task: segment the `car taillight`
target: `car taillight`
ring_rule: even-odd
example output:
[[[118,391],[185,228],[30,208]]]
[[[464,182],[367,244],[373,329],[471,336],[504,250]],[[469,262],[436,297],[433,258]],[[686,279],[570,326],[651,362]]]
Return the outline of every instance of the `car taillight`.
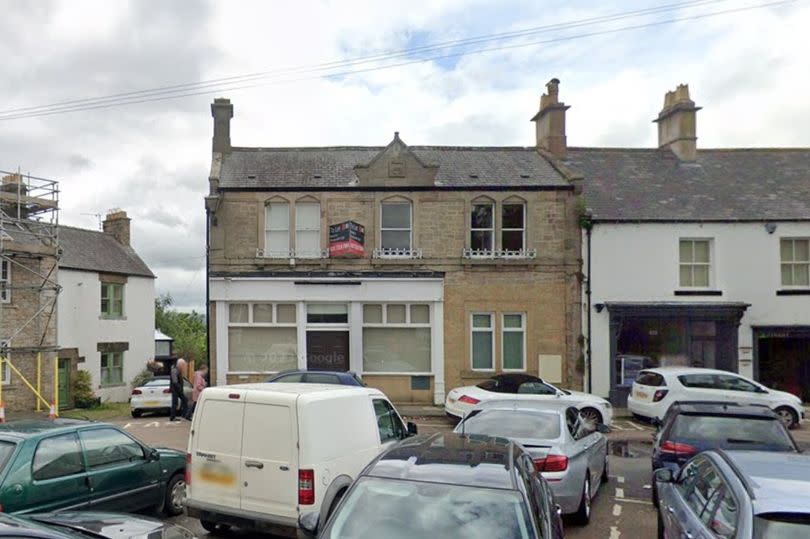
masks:
[[[191,462],[192,458],[191,453],[186,453],[186,465],[184,477],[186,485],[189,486],[191,483]]]
[[[658,402],[662,400],[668,393],[668,390],[656,390],[653,397],[653,402]]]
[[[474,405],[478,404],[481,400],[465,395],[464,395],[457,400],[461,402],[468,404]]]
[[[142,393],[143,392],[139,389],[133,389],[131,393],[131,395],[141,395]]]
[[[300,469],[298,476],[298,503],[301,505],[311,505],[315,503],[314,478],[314,470],[308,469],[310,470]]]
[[[539,472],[562,472],[567,470],[568,466],[568,457],[561,455],[548,455],[543,458],[534,459],[535,469]]]
[[[171,393],[171,389],[169,388],[165,388],[167,389],[163,389],[162,393],[166,394],[170,394]]]
[[[698,452],[697,448],[688,444],[680,443],[669,441],[665,441],[660,447],[660,452],[668,454],[690,456],[695,454]]]

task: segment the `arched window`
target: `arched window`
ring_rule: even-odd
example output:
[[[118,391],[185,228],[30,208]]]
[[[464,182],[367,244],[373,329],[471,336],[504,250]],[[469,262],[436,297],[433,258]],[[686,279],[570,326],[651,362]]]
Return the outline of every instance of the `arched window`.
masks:
[[[289,202],[282,198],[272,198],[265,203],[265,222],[264,253],[266,257],[280,257],[282,258],[290,256],[290,211]]]

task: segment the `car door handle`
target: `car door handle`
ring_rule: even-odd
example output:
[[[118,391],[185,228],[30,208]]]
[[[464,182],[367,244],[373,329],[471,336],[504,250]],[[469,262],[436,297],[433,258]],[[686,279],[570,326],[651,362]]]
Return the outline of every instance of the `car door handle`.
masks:
[[[256,468],[260,470],[264,468],[264,464],[260,462],[256,461],[245,461],[245,466],[249,468]]]
[[[686,538],[687,539],[693,539],[694,536],[692,532],[686,531],[684,534]]]
[[[675,512],[674,507],[672,506],[668,506],[666,507],[667,511],[671,514],[674,514]]]

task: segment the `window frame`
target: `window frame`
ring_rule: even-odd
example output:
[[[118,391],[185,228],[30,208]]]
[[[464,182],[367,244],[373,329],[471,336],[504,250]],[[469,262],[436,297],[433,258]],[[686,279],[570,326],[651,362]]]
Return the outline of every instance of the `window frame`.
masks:
[[[11,378],[10,380],[11,371],[7,360],[11,357],[11,352],[9,348],[10,344],[9,340],[0,340],[0,349],[6,348],[7,352],[4,357],[3,366],[2,372],[0,372],[0,382],[4,385],[10,384]],[[0,351],[0,355],[2,355],[2,351]]]
[[[380,202],[379,218],[380,242],[380,249],[381,257],[409,257],[411,252],[414,251],[413,240],[413,203],[410,201],[400,201],[384,201]],[[396,205],[408,205],[409,224],[409,228],[396,228],[384,227],[384,221],[383,214],[385,206],[393,206]],[[409,245],[406,250],[408,254],[397,254],[397,251],[403,250],[387,247],[383,243],[383,231],[404,231],[406,230],[409,232]]]
[[[522,201],[503,201],[500,206],[501,209],[500,214],[501,225],[500,232],[500,247],[506,256],[510,256],[516,254],[524,252],[527,250],[526,240],[527,220],[527,212],[526,203]],[[506,228],[504,225],[504,212],[506,206],[520,206],[522,210],[522,216],[523,228]],[[504,246],[504,233],[521,231],[521,247],[518,251],[512,250],[507,250]]]
[[[291,205],[289,201],[280,199],[276,199],[265,202],[264,217],[263,253],[265,258],[288,258],[294,256],[291,244]],[[287,219],[286,228],[270,228],[270,214],[272,210],[272,206],[287,206]],[[286,232],[287,241],[286,242],[286,250],[273,250],[269,244],[268,237],[268,232]]]
[[[429,376],[436,374],[432,370],[435,341],[432,330],[434,317],[433,306],[431,302],[419,301],[409,302],[397,301],[379,302],[369,301],[361,303],[361,316],[360,321],[363,332],[368,328],[375,329],[427,329],[430,333],[430,356],[431,370],[425,371],[365,371],[365,360],[364,333],[361,333],[361,340],[363,344],[360,374],[379,375]],[[405,322],[388,322],[388,305],[405,305]],[[379,305],[382,309],[380,322],[365,322],[365,309],[366,305]],[[428,306],[428,322],[412,322],[412,310],[413,306]]]
[[[808,284],[795,284],[796,266],[807,266],[809,275],[810,273],[810,238],[806,237],[798,236],[796,237],[779,237],[779,281],[782,289],[786,289],[803,290],[810,289],[810,275],[809,276]],[[806,242],[808,247],[808,260],[797,261],[795,257],[796,247],[796,242]],[[789,241],[792,243],[793,256],[791,260],[786,262],[782,256],[782,242]],[[791,266],[791,284],[785,284],[782,273],[782,268],[787,265]]]
[[[470,247],[472,257],[491,257],[496,249],[496,211],[497,206],[495,202],[488,200],[482,200],[478,201],[473,201],[470,205],[468,224]],[[489,228],[473,228],[473,215],[476,206],[489,206],[491,214],[491,224]],[[488,232],[490,240],[488,249],[477,250],[473,246],[473,232]]]
[[[525,312],[501,312],[501,367],[503,372],[525,372],[527,365],[526,334],[526,329],[527,325]],[[506,339],[504,338],[506,333],[517,333],[522,332],[522,364],[521,368],[507,368],[505,364],[505,349]],[[520,316],[521,324],[521,328],[507,328],[505,324],[505,318],[508,316]]]
[[[286,301],[231,301],[227,303],[227,314],[226,333],[232,328],[294,328],[296,331],[296,356],[300,355],[300,349],[298,345],[298,341],[301,332],[299,325],[301,314],[298,307],[298,302]],[[258,304],[265,305],[269,304],[272,305],[272,322],[254,322],[254,306]],[[230,318],[230,306],[234,304],[246,305],[248,317],[246,322],[232,322]],[[278,322],[278,309],[279,305],[285,305],[292,306],[295,314],[295,321],[291,322]],[[228,374],[237,375],[251,374],[274,375],[287,369],[275,371],[256,371],[236,370],[230,369],[230,359],[228,365]],[[302,315],[306,318],[306,312]]]
[[[11,291],[12,277],[11,264],[10,260],[3,258],[5,259],[0,260],[0,303],[6,304],[11,303],[12,299]],[[7,275],[4,279],[2,275],[4,273]]]
[[[100,305],[101,317],[105,319],[123,319],[125,316],[125,283],[117,283],[106,281],[100,281]],[[120,313],[114,312],[114,306],[116,302],[115,293],[120,287]],[[107,303],[107,308],[105,311],[103,306],[105,299]]]
[[[31,480],[34,484],[59,480],[69,477],[78,476],[87,472],[87,468],[83,448],[77,432],[72,431],[43,438],[38,441],[31,457],[30,466],[30,474]],[[81,469],[80,470],[70,474],[54,476],[55,477],[39,478],[36,476],[37,470],[35,470],[36,457],[43,443],[53,440],[68,437],[72,437],[78,452]]]
[[[118,352],[102,352],[100,356],[99,371],[99,387],[103,388],[112,387],[119,387],[127,384],[124,378],[124,354],[123,350]],[[110,366],[104,367],[105,360],[109,361],[111,357],[113,361],[113,370],[120,368],[121,374],[120,381],[109,383],[104,383],[104,374],[105,368],[108,372],[111,368]],[[120,365],[117,367],[114,365],[116,356],[120,357]]]
[[[377,424],[379,439],[381,444],[400,441],[408,437],[407,427],[400,417],[395,408],[385,398],[376,397],[372,399],[372,406]],[[391,420],[391,424],[393,437],[383,439],[382,433],[379,422],[382,417],[387,417]],[[375,404],[378,402],[382,403],[387,409],[384,415],[377,415]],[[401,431],[397,434],[397,430]]]
[[[491,311],[476,311],[470,313],[469,321],[470,323],[470,334],[469,339],[470,345],[469,362],[471,370],[475,372],[495,372],[497,363],[495,331],[495,313]],[[474,365],[474,334],[477,332],[483,333],[488,332],[491,337],[491,368],[476,368]],[[487,315],[490,320],[490,324],[488,328],[476,328],[474,325],[474,316]]]
[[[714,259],[714,243],[713,238],[699,237],[681,237],[678,241],[678,288],[691,290],[695,289],[700,290],[706,290],[712,288],[714,281],[713,261]],[[699,242],[706,242],[708,249],[708,263],[694,262],[695,254],[695,244]],[[694,285],[695,280],[694,267],[707,267],[707,285]],[[691,261],[685,263],[681,258],[681,244],[688,241],[691,245]],[[684,284],[681,280],[680,270],[687,265],[690,269],[691,284]]]
[[[132,437],[125,433],[111,426],[104,426],[102,427],[78,430],[79,440],[84,459],[85,470],[92,471],[102,469],[107,469],[119,466],[125,463],[132,463],[135,456],[130,457],[129,459],[113,461],[103,464],[91,465],[88,452],[83,435],[89,435],[92,433],[107,431],[111,431],[128,439],[132,445],[137,446],[141,451],[140,461],[147,461],[147,456],[144,446]]]
[[[294,234],[295,248],[293,253],[295,257],[304,259],[321,258],[323,255],[323,248],[321,244],[321,233],[322,223],[320,202],[307,200],[303,200],[295,202],[295,223]],[[299,206],[315,206],[318,218],[318,222],[317,227],[309,228],[302,228],[299,223]],[[318,236],[318,248],[313,252],[302,252],[299,248],[299,232],[316,232]]]

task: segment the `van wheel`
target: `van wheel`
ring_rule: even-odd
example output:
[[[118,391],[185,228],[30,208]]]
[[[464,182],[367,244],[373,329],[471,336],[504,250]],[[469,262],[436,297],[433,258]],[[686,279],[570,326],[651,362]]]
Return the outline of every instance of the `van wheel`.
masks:
[[[167,485],[166,492],[166,497],[164,505],[165,513],[170,516],[176,516],[181,514],[184,510],[186,498],[186,485],[183,474],[178,474],[173,475]]]
[[[789,408],[785,407],[778,407],[775,411],[786,428],[790,429],[795,427],[798,423],[798,418],[795,412]]]
[[[142,416],[142,411],[140,410],[135,409],[131,410],[131,416],[134,418],[138,418]]]
[[[220,524],[212,521],[206,520],[200,520],[201,526],[210,534],[222,533],[226,532],[230,530],[231,526],[226,524]]]
[[[579,508],[573,516],[573,520],[578,524],[583,526],[588,524],[590,520],[591,508],[590,483],[589,476],[590,478],[590,472],[586,470],[586,477],[584,482],[582,496]]]

